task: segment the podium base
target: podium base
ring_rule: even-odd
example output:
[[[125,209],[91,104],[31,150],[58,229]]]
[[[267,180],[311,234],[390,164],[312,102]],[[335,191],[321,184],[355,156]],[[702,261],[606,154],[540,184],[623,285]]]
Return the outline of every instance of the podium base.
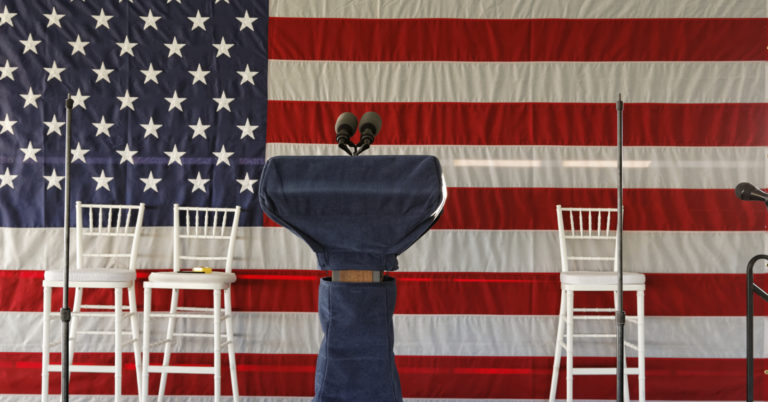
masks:
[[[315,377],[315,402],[358,401],[402,401],[399,377],[395,363],[393,349],[394,344],[393,317],[396,298],[396,286],[394,278],[385,277],[382,282],[332,282],[329,277],[321,280],[319,290],[319,318],[324,335],[318,356]]]

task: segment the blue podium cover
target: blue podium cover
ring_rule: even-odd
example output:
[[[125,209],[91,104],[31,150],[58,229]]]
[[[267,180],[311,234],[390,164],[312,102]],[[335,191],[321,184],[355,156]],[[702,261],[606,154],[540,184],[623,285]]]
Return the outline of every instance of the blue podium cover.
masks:
[[[269,159],[264,167],[259,185],[259,201],[266,215],[305,240],[317,255],[320,270],[380,270],[393,271],[398,269],[397,257],[423,235],[435,222],[442,211],[446,194],[439,160],[433,156],[277,156]]]

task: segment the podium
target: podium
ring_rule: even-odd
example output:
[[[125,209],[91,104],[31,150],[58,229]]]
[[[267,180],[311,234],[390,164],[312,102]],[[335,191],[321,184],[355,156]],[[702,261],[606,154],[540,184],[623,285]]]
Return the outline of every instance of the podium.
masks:
[[[319,269],[333,271],[333,276],[320,281],[318,307],[319,319],[324,336],[318,354],[315,377],[315,401],[402,401],[402,396],[393,350],[394,344],[393,316],[396,298],[396,280],[386,275],[374,281],[383,271],[394,271],[398,269],[397,257],[419,239],[440,217],[446,198],[446,191],[439,162],[434,156],[281,156],[268,159],[260,179],[259,200],[265,214],[304,240],[317,255]],[[357,281],[344,281],[343,277],[352,278]]]

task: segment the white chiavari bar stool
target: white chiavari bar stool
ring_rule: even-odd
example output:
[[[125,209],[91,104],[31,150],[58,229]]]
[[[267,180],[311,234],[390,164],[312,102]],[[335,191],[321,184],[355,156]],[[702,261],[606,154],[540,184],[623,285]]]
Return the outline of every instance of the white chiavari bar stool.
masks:
[[[76,263],[75,269],[70,272],[69,284],[75,291],[70,327],[69,350],[70,373],[114,373],[114,401],[120,400],[122,393],[122,350],[125,344],[132,344],[136,369],[137,386],[140,387],[141,376],[138,370],[141,365],[139,342],[139,331],[134,283],[136,278],[135,265],[145,206],[145,204],[133,205],[87,204],[76,201],[76,227],[75,231]],[[59,318],[59,314],[51,314],[52,288],[63,288],[64,270],[50,270],[45,272],[43,283],[44,293],[42,375],[42,400],[47,401],[50,372],[62,372],[61,364],[50,364],[51,349],[61,343],[50,339],[50,321]],[[114,365],[76,364],[73,360],[78,342],[86,337],[111,336],[114,340]],[[98,289],[113,290],[114,298],[110,305],[104,300],[90,305],[82,303],[84,293],[93,293]],[[97,325],[106,321],[113,321],[113,329],[104,329]],[[127,318],[130,323],[130,332],[123,331],[123,321]],[[124,305],[123,291],[127,292],[128,306]],[[88,325],[84,330],[78,327]],[[92,343],[98,344],[95,337]]]
[[[144,285],[144,314],[142,387],[141,396],[147,401],[149,373],[161,373],[157,401],[163,400],[168,374],[204,374],[213,375],[214,401],[220,401],[221,391],[221,349],[227,347],[233,399],[239,400],[235,355],[230,288],[237,278],[232,271],[232,265],[240,211],[240,207],[229,208],[182,207],[175,203],[173,213],[173,272],[152,272]],[[180,346],[184,338],[199,339],[212,339],[213,366],[171,365],[172,346]],[[181,290],[209,290],[212,294],[212,307],[179,306],[179,294]],[[153,289],[171,289],[170,310],[163,313],[151,311]],[[184,320],[184,325],[193,320],[207,321],[211,323],[211,332],[200,333],[190,330],[177,330],[177,320]],[[164,338],[150,344],[152,318],[167,318]],[[161,365],[149,365],[151,347],[163,345],[163,359]],[[220,269],[210,269],[209,273],[188,271],[204,262]],[[222,338],[222,320],[226,329]],[[222,310],[222,295],[224,306]]]
[[[575,375],[617,375],[616,367],[574,367],[573,361],[575,340],[584,341],[602,339],[614,340],[604,346],[615,352],[616,338],[615,325],[609,325],[613,332],[598,333],[595,323],[601,322],[615,323],[616,306],[618,299],[618,282],[617,278],[618,264],[617,208],[566,208],[556,205],[562,271],[560,275],[561,296],[549,401],[555,401],[562,350],[566,351],[566,397],[568,402],[573,401],[573,383]],[[637,343],[624,340],[624,399],[629,401],[628,374],[638,375],[638,396],[640,401],[645,401],[644,297],[645,277],[642,273],[623,272],[623,291],[636,293],[637,305],[637,316],[626,316],[626,322],[634,324],[637,330]],[[574,307],[574,296],[575,292],[613,292],[613,306]],[[636,367],[626,367],[626,348],[636,350],[638,363]],[[589,332],[574,332],[575,321],[585,322]]]

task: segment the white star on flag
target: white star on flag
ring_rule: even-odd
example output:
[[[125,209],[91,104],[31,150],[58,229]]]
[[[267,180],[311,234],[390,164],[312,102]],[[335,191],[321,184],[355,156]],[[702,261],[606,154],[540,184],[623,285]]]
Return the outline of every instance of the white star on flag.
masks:
[[[178,91],[174,91],[173,96],[169,98],[165,98],[166,101],[169,102],[169,107],[168,111],[170,111],[175,108],[183,112],[182,103],[187,99],[182,97],[178,97],[177,92]]]
[[[217,103],[217,107],[216,111],[218,112],[222,109],[226,109],[227,111],[231,111],[229,104],[235,99],[233,98],[228,98],[223,90],[220,98],[213,98],[213,100]]]
[[[255,125],[251,126],[250,122],[248,117],[244,125],[238,125],[237,127],[242,131],[241,135],[241,139],[248,137],[252,138],[250,139],[255,139],[254,132],[254,130],[258,129],[259,125]]]
[[[44,121],[43,123],[47,126],[48,130],[46,134],[47,135],[51,135],[49,134],[55,133],[59,135],[62,135],[61,131],[61,127],[66,123],[64,122],[59,122],[57,119],[56,115],[54,114],[51,119],[50,121]]]
[[[29,145],[25,148],[20,148],[20,150],[24,153],[24,157],[22,161],[23,162],[31,158],[34,162],[38,162],[37,161],[36,153],[40,152],[41,148],[36,148],[32,147],[32,145],[31,141],[27,143]]]
[[[190,70],[189,72],[193,77],[193,81],[192,83],[193,85],[198,82],[198,81],[204,83],[202,84],[207,85],[205,76],[210,73],[210,71],[204,70],[203,71],[200,64],[198,64],[197,70],[193,71],[194,70]]]
[[[56,7],[53,7],[51,13],[47,14],[43,14],[46,19],[48,19],[48,22],[46,27],[52,27],[50,26],[55,25],[62,29],[61,21],[60,23],[61,19],[66,15],[64,14],[58,14],[55,8]]]
[[[120,43],[120,42],[116,43],[118,47],[120,47],[121,50],[119,56],[121,56],[126,53],[130,55],[130,56],[134,56],[133,51],[133,47],[137,46],[137,43],[134,42],[130,42],[127,35],[126,34],[124,41],[124,42]]]
[[[2,187],[7,186],[14,188],[14,185],[13,180],[18,176],[10,174],[9,168],[7,166],[3,175],[0,175],[0,188],[4,188]]]
[[[194,17],[188,17],[188,19],[193,23],[192,27],[189,31],[193,31],[198,28],[203,29],[201,30],[206,31],[205,24],[204,26],[205,22],[210,18],[208,17],[202,17],[199,10],[198,9],[196,16]]]
[[[104,80],[108,83],[110,83],[109,74],[113,72],[115,70],[113,69],[107,69],[105,66],[104,62],[102,60],[101,67],[98,69],[92,69],[93,72],[96,73],[97,77],[95,81],[97,84],[100,80]]]
[[[217,48],[217,53],[215,57],[220,57],[218,56],[224,55],[228,57],[231,57],[229,51],[230,48],[234,46],[234,44],[227,44],[222,36],[220,44],[213,43],[213,47]]]
[[[120,110],[122,110],[127,107],[128,108],[132,110],[135,110],[133,105],[133,101],[134,103],[138,97],[132,97],[129,93],[128,89],[126,89],[125,94],[124,96],[120,97],[118,95],[117,99],[120,100],[121,104],[120,106]]]
[[[124,149],[122,150],[118,150],[116,151],[121,157],[119,164],[122,164],[126,162],[131,163],[129,164],[134,164],[133,157],[138,151],[131,151],[128,144],[126,144]]]
[[[217,166],[222,163],[226,164],[226,165],[230,166],[230,163],[229,158],[235,153],[226,151],[224,144],[223,146],[222,144],[221,149],[219,152],[213,152],[213,155],[217,157],[217,159],[216,166]]]
[[[205,184],[211,179],[203,179],[200,172],[198,172],[196,178],[194,179],[188,179],[189,182],[193,184],[193,186],[192,193],[193,193],[198,190],[202,191],[202,192],[206,193]]]
[[[79,88],[77,92],[75,95],[72,95],[73,105],[73,109],[79,106],[80,106],[84,109],[87,109],[85,103],[85,101],[91,96],[81,94],[81,90]]]
[[[37,108],[37,102],[36,104],[37,99],[41,97],[41,94],[37,94],[33,93],[33,91],[31,87],[30,86],[28,93],[26,94],[20,94],[20,95],[25,101],[24,105],[22,106],[25,108],[28,106],[33,106],[31,107]]]
[[[105,27],[105,28],[109,29],[109,20],[114,17],[111,15],[107,15],[104,13],[104,9],[103,8],[100,10],[100,14],[97,15],[95,14],[91,16],[96,20],[96,24],[95,28],[97,29],[101,26]]]
[[[251,179],[248,173],[246,172],[244,177],[243,179],[239,179],[235,180],[241,185],[240,193],[247,191],[254,193],[253,186],[257,181],[258,183],[258,179]]]
[[[0,80],[5,79],[3,78],[8,78],[12,81],[14,81],[13,72],[19,67],[11,67],[8,60],[6,60],[5,64],[0,70],[1,75],[0,76]]]
[[[76,147],[76,148],[71,150],[72,157],[71,162],[74,162],[73,163],[78,160],[83,161],[81,162],[86,163],[85,154],[86,154],[91,150],[81,148],[81,146],[79,142]]]
[[[105,175],[105,173],[104,169],[102,169],[100,174],[97,178],[96,176],[92,177],[93,180],[97,182],[96,187],[95,191],[96,191],[102,188],[108,191],[111,191],[109,187],[109,182],[113,180],[113,177],[109,177]]]
[[[158,30],[157,21],[162,18],[158,16],[154,16],[152,13],[152,12],[151,8],[146,16],[140,16],[140,17],[144,22],[145,23],[143,29],[145,30],[150,27],[155,28],[153,29]]]
[[[61,184],[61,182],[64,178],[64,176],[58,176],[55,168],[54,168],[51,174],[52,175],[44,176],[42,177],[47,181],[47,185],[46,190],[54,187],[59,189],[60,190],[62,189]]]
[[[66,69],[62,67],[58,67],[56,61],[54,60],[51,67],[44,67],[44,69],[49,75],[46,81],[50,81],[52,79],[56,79],[62,82],[61,73]]]
[[[0,120],[0,125],[2,128],[2,130],[0,130],[0,133],[7,132],[11,134],[14,134],[13,129],[13,125],[17,123],[18,122],[14,120],[10,120],[7,112],[4,120]]]
[[[236,18],[241,24],[240,31],[241,31],[247,28],[253,31],[254,31],[253,24],[258,18],[254,17],[250,17],[248,11],[246,10],[243,16],[244,17],[236,17]]]
[[[145,185],[143,192],[145,192],[151,190],[157,192],[159,192],[157,185],[162,179],[158,178],[155,178],[152,171],[150,171],[148,176],[145,178],[140,178],[140,179]]]
[[[79,52],[85,55],[85,47],[90,43],[86,41],[82,41],[80,38],[80,35],[78,34],[75,41],[68,41],[69,45],[72,46],[72,51],[71,55],[74,55]]]
[[[165,45],[169,50],[168,58],[169,58],[174,55],[174,54],[180,56],[178,57],[183,57],[181,51],[181,49],[187,44],[179,43],[178,43],[176,38],[174,35],[172,42],[170,43],[166,43]]]
[[[196,125],[190,125],[188,126],[194,130],[192,138],[194,139],[194,138],[198,136],[202,136],[203,138],[207,138],[205,131],[211,126],[209,125],[204,125],[201,120],[199,117]]]
[[[241,85],[245,84],[247,82],[253,85],[255,85],[254,80],[253,81],[254,76],[258,74],[258,71],[251,71],[249,66],[247,63],[246,66],[244,70],[238,70],[237,73],[242,77],[241,81]]]
[[[38,46],[41,42],[41,40],[34,40],[31,33],[30,32],[27,39],[25,40],[20,40],[20,41],[24,46],[24,48],[22,54],[24,54],[28,52],[28,51],[32,51],[33,53],[37,54],[37,51],[36,46]]]
[[[16,13],[10,13],[7,6],[5,6],[3,12],[4,13],[0,13],[0,26],[1,26],[6,23],[10,25],[10,26],[14,26],[12,19],[18,14]]]
[[[144,138],[145,138],[151,135],[157,138],[159,138],[159,136],[157,130],[163,126],[160,124],[155,124],[153,120],[153,116],[152,118],[151,115],[149,121],[145,124],[140,124],[141,127],[145,129]]]
[[[145,82],[145,84],[151,81],[156,82],[154,83],[159,84],[157,77],[161,72],[162,74],[162,70],[155,70],[152,64],[151,62],[147,70],[140,70],[145,76],[144,84]]]
[[[181,160],[181,158],[186,152],[179,152],[176,145],[174,145],[173,150],[169,152],[164,152],[167,156],[168,154],[169,160],[168,165],[171,165],[173,163],[177,163],[181,166],[183,166],[183,164]]]
[[[113,123],[109,123],[105,121],[105,117],[103,115],[99,123],[92,123],[93,126],[97,128],[97,131],[95,136],[97,137],[102,134],[107,135],[105,136],[110,137],[109,129],[115,124]]]

